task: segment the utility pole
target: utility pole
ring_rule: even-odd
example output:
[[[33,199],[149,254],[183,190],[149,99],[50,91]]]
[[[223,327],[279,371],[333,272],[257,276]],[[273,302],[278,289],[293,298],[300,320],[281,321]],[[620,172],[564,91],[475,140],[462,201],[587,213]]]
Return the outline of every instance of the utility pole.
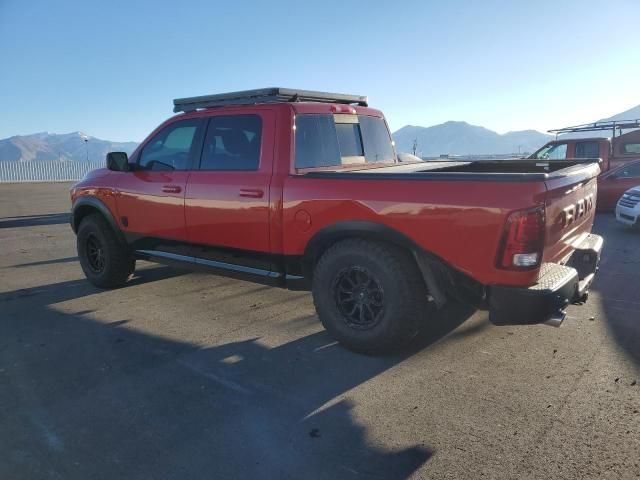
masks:
[[[88,137],[86,134],[82,133],[80,135],[83,140],[84,140],[86,153],[86,162],[89,163],[88,146]]]

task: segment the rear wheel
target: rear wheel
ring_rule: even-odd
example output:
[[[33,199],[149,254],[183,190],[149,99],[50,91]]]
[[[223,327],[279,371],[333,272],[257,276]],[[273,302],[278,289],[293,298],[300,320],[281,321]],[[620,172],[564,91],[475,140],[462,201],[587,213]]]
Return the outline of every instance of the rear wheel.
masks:
[[[337,243],[324,253],[315,267],[312,288],[315,307],[324,326],[332,336],[347,348],[362,353],[382,353],[394,350],[415,336],[418,330],[419,321],[425,316],[428,308],[427,293],[424,282],[415,262],[409,254],[395,247],[381,243],[359,239],[349,239]]]
[[[126,246],[119,241],[115,233],[103,217],[99,214],[92,214],[87,216],[81,221],[77,234],[77,249],[80,262],[83,271],[88,280],[95,285],[102,288],[113,288],[123,285],[135,269],[135,261]]]

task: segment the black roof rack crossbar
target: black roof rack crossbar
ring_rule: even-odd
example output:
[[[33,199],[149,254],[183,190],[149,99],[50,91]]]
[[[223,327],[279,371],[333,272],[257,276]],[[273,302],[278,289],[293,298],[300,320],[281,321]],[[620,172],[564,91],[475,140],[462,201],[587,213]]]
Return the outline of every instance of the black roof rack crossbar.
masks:
[[[306,101],[329,103],[354,104],[362,106],[368,106],[368,101],[366,96],[333,93],[273,87],[260,89],[201,96],[186,98],[174,99],[174,112],[188,112],[200,109],[230,105],[242,105],[264,103]]]
[[[627,120],[605,121],[591,123],[556,129],[548,130],[548,132],[557,134],[579,132],[583,132],[622,129],[633,129],[640,128],[640,119],[633,120]]]

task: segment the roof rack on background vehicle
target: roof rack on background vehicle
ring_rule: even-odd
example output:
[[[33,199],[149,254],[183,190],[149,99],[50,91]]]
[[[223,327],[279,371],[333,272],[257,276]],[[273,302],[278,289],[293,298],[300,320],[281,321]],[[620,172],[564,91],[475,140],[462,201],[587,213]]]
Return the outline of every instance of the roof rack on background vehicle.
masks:
[[[189,112],[194,110],[220,106],[265,103],[302,101],[308,101],[328,103],[355,104],[362,106],[368,106],[367,96],[334,93],[292,89],[277,87],[267,88],[224,93],[186,98],[174,99],[174,112]]]
[[[548,130],[549,133],[555,133],[556,135],[566,133],[612,130],[619,129],[619,130],[640,128],[640,119],[631,119],[629,120],[603,121],[555,129]]]

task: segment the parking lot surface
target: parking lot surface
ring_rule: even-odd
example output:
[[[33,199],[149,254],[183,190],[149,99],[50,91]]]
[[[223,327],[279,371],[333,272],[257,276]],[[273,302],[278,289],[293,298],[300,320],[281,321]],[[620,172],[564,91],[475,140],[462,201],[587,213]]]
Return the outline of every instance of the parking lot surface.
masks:
[[[640,234],[618,226],[612,215],[598,215],[595,231],[605,237],[604,258],[587,304],[570,307],[563,326],[493,327],[484,313],[453,306],[434,318],[425,318],[423,332],[403,355],[375,358],[352,354],[334,343],[317,321],[309,294],[275,289],[235,280],[140,262],[134,279],[124,288],[108,291],[95,288],[85,280],[75,256],[75,238],[68,224],[68,183],[0,185],[0,479],[260,479],[531,478],[579,479],[640,478]]]

